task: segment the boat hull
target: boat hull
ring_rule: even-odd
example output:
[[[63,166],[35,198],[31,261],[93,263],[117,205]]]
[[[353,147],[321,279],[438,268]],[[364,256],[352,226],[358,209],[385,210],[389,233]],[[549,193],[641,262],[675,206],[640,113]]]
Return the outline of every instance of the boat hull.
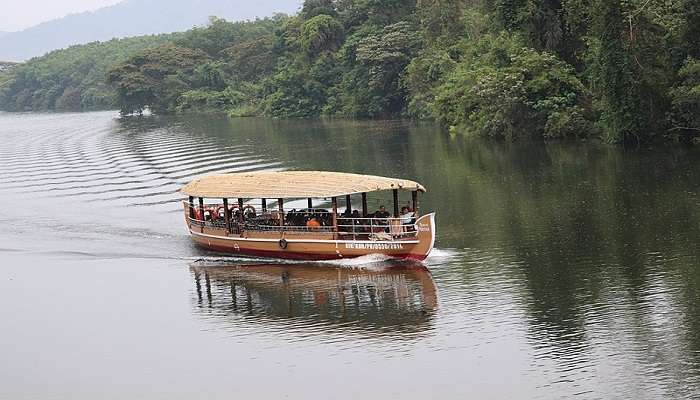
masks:
[[[241,234],[230,234],[224,229],[209,228],[192,224],[188,220],[188,227],[194,241],[198,245],[209,250],[225,253],[245,256],[301,260],[334,260],[359,257],[374,254],[379,254],[393,258],[402,259],[424,260],[430,253],[434,246],[435,232],[435,214],[430,214],[419,218],[416,222],[417,236],[408,240],[394,240],[380,241],[358,240],[338,240],[334,238],[332,233],[318,233],[270,232],[245,232]]]

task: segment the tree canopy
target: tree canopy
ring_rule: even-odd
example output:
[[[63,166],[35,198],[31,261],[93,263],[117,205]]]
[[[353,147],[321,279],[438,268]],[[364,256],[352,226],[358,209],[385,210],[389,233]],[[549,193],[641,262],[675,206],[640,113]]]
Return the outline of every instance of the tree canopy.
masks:
[[[546,139],[595,136],[612,143],[670,140],[693,142],[700,138],[700,31],[700,7],[695,0],[673,2],[648,0],[306,0],[297,16],[278,15],[271,18],[232,23],[213,17],[208,25],[170,36],[136,38],[78,47],[50,54],[0,74],[0,109],[88,109],[118,106],[124,114],[140,113],[147,108],[157,113],[217,111],[237,116],[252,115],[311,118],[323,115],[366,118],[408,118],[437,120],[455,132],[514,140],[522,137]]]
[[[112,109],[117,106],[117,99],[114,91],[105,80],[106,71],[112,66],[123,61],[137,51],[171,41],[177,35],[155,35],[91,43],[49,53],[43,57],[35,58],[25,63],[16,65],[4,73],[0,72],[0,109],[8,111],[51,110],[66,110],[70,111]]]

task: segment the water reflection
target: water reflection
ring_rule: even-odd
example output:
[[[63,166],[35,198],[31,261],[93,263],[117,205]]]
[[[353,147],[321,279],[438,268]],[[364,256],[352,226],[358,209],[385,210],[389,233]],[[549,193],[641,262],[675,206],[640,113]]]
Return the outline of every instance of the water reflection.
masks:
[[[245,316],[248,321],[253,320],[287,320],[289,324],[324,331],[324,327],[339,327],[371,334],[392,333],[410,334],[429,331],[438,306],[437,288],[427,267],[420,264],[385,264],[373,265],[368,268],[357,268],[324,264],[237,264],[229,265],[198,263],[190,266],[196,289],[196,307],[199,312],[210,315],[214,312],[222,318],[230,315]]]
[[[296,121],[228,118],[213,115],[117,119],[114,113],[85,114],[0,115],[0,197],[7,205],[0,213],[5,228],[0,239],[3,260],[20,254],[28,265],[47,265],[52,274],[14,267],[12,273],[57,289],[86,281],[81,290],[95,289],[94,299],[113,288],[115,301],[96,302],[73,299],[74,291],[51,292],[53,297],[28,296],[17,280],[0,280],[8,309],[0,339],[23,351],[5,357],[10,366],[32,361],[15,379],[0,377],[0,389],[36,373],[41,363],[24,355],[32,352],[52,355],[51,359],[71,359],[82,344],[66,342],[95,327],[111,323],[114,315],[141,316],[138,326],[154,318],[149,309],[123,302],[123,290],[167,303],[157,311],[169,322],[151,328],[155,337],[211,345],[206,362],[217,357],[228,367],[233,356],[272,359],[310,357],[321,366],[334,354],[344,361],[354,358],[359,371],[380,375],[428,366],[421,377],[451,389],[468,376],[481,392],[470,386],[468,395],[487,398],[553,398],[584,394],[582,398],[699,398],[700,375],[700,151],[674,148],[628,151],[594,144],[548,143],[497,143],[450,135],[434,125],[394,121]],[[319,264],[269,265],[196,263],[190,270],[189,260],[212,255],[192,246],[182,223],[179,187],[200,174],[273,169],[321,169],[405,177],[420,181],[430,189],[421,202],[423,209],[438,212],[438,256],[428,260],[428,268],[407,266],[361,269]],[[95,304],[102,309],[61,322],[61,328],[76,330],[65,338],[26,340],[27,332],[45,332],[46,326],[28,328],[12,318],[53,315],[44,300],[68,310]],[[119,264],[110,280],[103,280],[104,268],[84,269],[81,274],[96,273],[94,280],[70,273],[76,266],[56,266],[67,257]],[[113,332],[132,325],[120,322],[117,329],[94,337],[98,343],[114,342]],[[141,259],[143,280],[134,281],[129,266]],[[174,258],[175,271],[149,268]],[[130,358],[145,354],[131,347],[140,337],[123,350]],[[297,379],[288,370],[266,366],[278,375]],[[64,346],[35,352],[36,346],[55,342]],[[440,397],[436,392],[420,396],[413,387],[408,398]],[[156,285],[167,278],[183,285]],[[401,370],[388,360],[401,356]],[[495,378],[510,385],[487,385]],[[18,312],[16,299],[21,297],[24,312]],[[186,329],[171,329],[178,320]],[[171,302],[184,297],[182,308]],[[193,311],[197,319],[187,332]],[[510,386],[514,393],[499,393]],[[435,284],[440,288],[439,308]]]

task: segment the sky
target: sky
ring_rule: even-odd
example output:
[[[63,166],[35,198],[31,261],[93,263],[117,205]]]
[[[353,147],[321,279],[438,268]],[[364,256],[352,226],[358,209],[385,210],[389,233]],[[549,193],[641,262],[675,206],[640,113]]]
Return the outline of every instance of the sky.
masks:
[[[40,23],[65,16],[72,13],[95,10],[102,7],[118,3],[121,0],[4,0],[2,10],[0,13],[0,31],[18,31],[35,25]]]

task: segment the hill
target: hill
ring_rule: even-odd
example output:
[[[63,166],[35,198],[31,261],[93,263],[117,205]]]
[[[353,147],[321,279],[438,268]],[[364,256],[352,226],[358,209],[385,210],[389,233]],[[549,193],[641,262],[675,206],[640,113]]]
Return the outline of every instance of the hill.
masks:
[[[184,31],[196,25],[206,25],[209,16],[213,15],[230,20],[243,20],[269,16],[278,12],[295,13],[299,7],[301,0],[259,0],[252,2],[241,0],[196,0],[125,0],[115,5],[102,8],[93,12],[74,14],[55,20],[40,24],[19,32],[4,33],[0,32],[0,61],[23,61],[46,53],[53,50],[67,47],[72,45],[125,37]]]
[[[77,110],[92,110],[113,108],[115,103],[114,91],[105,82],[106,71],[112,65],[126,59],[135,52],[172,41],[176,34],[164,34],[122,39],[115,39],[105,42],[95,42],[52,52],[23,64],[0,63],[0,109],[8,111]]]

